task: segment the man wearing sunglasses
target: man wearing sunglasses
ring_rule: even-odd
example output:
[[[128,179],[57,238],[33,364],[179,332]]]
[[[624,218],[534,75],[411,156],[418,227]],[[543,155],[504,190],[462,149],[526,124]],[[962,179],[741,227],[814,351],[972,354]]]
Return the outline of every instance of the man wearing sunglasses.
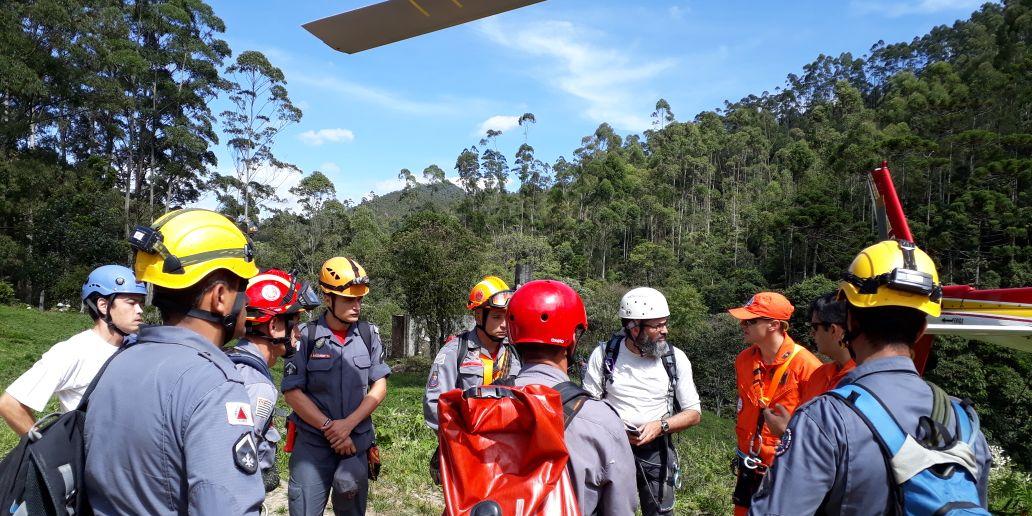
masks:
[[[737,380],[738,400],[736,428],[737,448],[732,468],[737,480],[732,498],[736,515],[744,515],[748,510],[752,496],[758,488],[763,476],[775,459],[775,448],[780,438],[765,424],[764,413],[769,408],[789,415],[800,405],[800,390],[821,363],[812,353],[796,343],[787,333],[789,320],[795,308],[783,295],[773,292],[756,293],[744,306],[728,310],[729,314],[738,320],[745,343],[750,346],[736,356],[735,367]]]
[[[471,310],[476,324],[473,328],[448,340],[438,353],[431,367],[423,400],[424,418],[427,426],[436,431],[438,427],[438,399],[442,393],[454,389],[466,389],[482,385],[489,385],[497,380],[516,375],[520,370],[521,364],[517,352],[506,341],[506,326],[505,311],[513,292],[503,280],[495,276],[487,276],[471,289],[466,308]],[[440,483],[438,454],[431,455],[430,471],[435,483]]]
[[[332,491],[334,513],[338,515],[364,514],[366,510],[369,478],[375,478],[379,461],[371,415],[385,398],[390,367],[383,362],[384,354],[377,327],[360,319],[362,299],[369,291],[369,279],[364,268],[351,258],[333,257],[321,266],[319,283],[327,310],[319,319],[308,323],[301,329],[296,353],[285,365],[281,388],[286,402],[294,410],[288,421],[288,447],[292,446],[288,492],[288,504],[290,516],[307,516],[322,515]]]
[[[643,515],[669,514],[673,512],[675,490],[678,483],[678,459],[672,436],[701,421],[701,404],[693,379],[691,365],[686,354],[666,341],[670,311],[665,296],[656,289],[640,287],[630,290],[621,300],[619,311],[623,329],[607,342],[599,345],[590,356],[584,380],[584,388],[593,395],[609,402],[615,409],[624,423],[635,459],[638,496]]]
[[[268,269],[249,280],[245,293],[247,297],[245,334],[227,354],[239,371],[250,399],[253,412],[255,440],[258,446],[258,461],[266,492],[273,491],[279,484],[279,474],[275,464],[277,444],[281,437],[273,424],[273,418],[279,391],[274,382],[271,370],[279,358],[290,359],[294,353],[296,337],[296,326],[303,310],[318,307],[317,301],[312,305],[314,291],[307,296],[302,295],[311,289],[298,278],[279,269]]]
[[[812,300],[810,311],[810,334],[819,352],[832,360],[817,368],[801,388],[799,406],[828,390],[835,388],[841,379],[855,367],[845,343],[846,327],[846,304],[838,300],[835,293],[830,293]],[[772,408],[764,409],[764,418],[773,435],[782,436],[791,416],[780,404]]]

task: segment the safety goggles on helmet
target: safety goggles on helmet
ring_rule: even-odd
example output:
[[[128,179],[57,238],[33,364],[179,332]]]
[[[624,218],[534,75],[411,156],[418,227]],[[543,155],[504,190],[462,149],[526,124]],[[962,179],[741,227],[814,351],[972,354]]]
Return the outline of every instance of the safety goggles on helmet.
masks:
[[[362,285],[368,285],[371,279],[367,276],[359,276],[340,285],[335,286],[324,282],[320,282],[320,285],[327,290],[339,292],[343,292],[353,286]]]
[[[488,308],[506,308],[514,293],[512,290],[506,290],[504,291],[500,291],[490,296],[486,302],[481,306]]]
[[[213,250],[186,256],[176,256],[167,249],[163,243],[163,235],[159,229],[149,226],[136,226],[129,238],[129,243],[134,250],[150,254],[157,254],[163,258],[162,272],[169,274],[185,274],[184,267],[220,258],[241,258],[247,262],[254,262],[254,249],[249,237],[243,249],[238,248]]]
[[[309,282],[303,282],[300,293],[298,298],[298,302],[304,310],[313,310],[319,307],[322,302]]]
[[[933,302],[939,302],[942,297],[942,290],[941,285],[937,284],[931,274],[917,270],[914,255],[915,246],[911,242],[900,240],[899,244],[904,260],[904,267],[894,269],[886,273],[866,278],[862,278],[848,272],[843,275],[842,280],[853,285],[860,294],[877,294],[879,288],[883,286],[893,290],[926,296]]]

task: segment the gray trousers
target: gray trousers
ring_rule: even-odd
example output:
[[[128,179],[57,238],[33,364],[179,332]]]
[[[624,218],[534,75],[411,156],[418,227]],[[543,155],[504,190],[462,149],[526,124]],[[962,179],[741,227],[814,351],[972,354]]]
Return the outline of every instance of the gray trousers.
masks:
[[[643,516],[672,514],[674,505],[675,479],[677,464],[677,456],[673,444],[673,438],[669,435],[661,435],[648,444],[638,447],[632,446],[632,452],[635,458],[637,474],[637,484],[640,506]]]
[[[360,516],[365,514],[368,494],[368,460],[365,449],[353,456],[344,457],[334,452],[324,437],[299,429],[296,434],[294,446],[289,463],[288,504],[290,516],[321,516],[326,508],[327,502],[332,490],[333,509],[336,516]]]

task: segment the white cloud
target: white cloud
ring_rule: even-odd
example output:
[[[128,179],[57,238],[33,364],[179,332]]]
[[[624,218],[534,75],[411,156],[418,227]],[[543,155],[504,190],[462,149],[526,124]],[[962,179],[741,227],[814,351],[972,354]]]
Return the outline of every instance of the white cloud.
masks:
[[[544,21],[521,27],[503,26],[496,19],[488,19],[478,24],[480,32],[497,44],[544,60],[547,66],[533,71],[539,79],[586,102],[584,115],[597,122],[608,122],[618,128],[638,131],[649,127],[648,114],[652,107],[641,93],[650,80],[674,66],[675,59],[652,60],[642,56],[634,56],[621,49],[601,45],[592,41],[598,36],[587,29],[566,21]]]
[[[354,133],[350,130],[342,128],[326,128],[328,129],[310,130],[302,133],[298,136],[305,144],[313,146],[319,146],[328,143],[341,143],[354,141]]]
[[[519,126],[519,115],[495,115],[485,120],[479,125],[476,136],[479,137],[484,137],[487,131],[492,129],[503,133],[513,129]]]
[[[685,14],[689,14],[691,10],[689,6],[685,5],[673,5],[668,8],[668,13],[671,18],[678,20],[682,20]]]
[[[918,0],[883,2],[877,1],[855,0],[851,2],[851,7],[862,14],[879,13],[889,17],[897,17],[915,14],[930,14],[947,11],[972,11],[978,8],[986,0]]]

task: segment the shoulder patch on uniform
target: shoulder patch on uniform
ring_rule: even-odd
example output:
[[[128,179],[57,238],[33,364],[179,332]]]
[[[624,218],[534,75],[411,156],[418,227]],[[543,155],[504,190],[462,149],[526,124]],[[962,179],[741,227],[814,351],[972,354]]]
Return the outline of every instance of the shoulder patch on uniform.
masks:
[[[427,385],[427,389],[433,389],[439,387],[439,376],[438,369],[435,365],[432,369]]]
[[[229,424],[243,426],[254,426],[254,424],[250,403],[234,402],[227,402],[226,405],[227,417]]]
[[[780,456],[786,452],[791,445],[792,441],[792,432],[790,428],[787,428],[784,432],[779,442],[775,448],[775,455]]]
[[[296,365],[292,362],[287,362],[284,367],[284,376],[291,376],[297,373],[297,369]]]
[[[372,330],[375,334],[380,335],[380,330],[378,326],[374,324],[370,324],[370,326]]]
[[[250,475],[256,473],[258,469],[257,449],[252,432],[246,432],[234,443],[233,448],[234,463],[240,470]]]
[[[737,400],[736,409],[736,413],[740,413],[742,411],[743,407],[743,401],[741,397],[738,397]]]
[[[268,419],[272,414],[275,407],[275,402],[272,400],[260,396],[256,398],[255,417],[259,419]]]
[[[445,353],[441,352],[440,354],[439,352],[433,363],[435,365],[442,365],[446,362],[446,357]]]

